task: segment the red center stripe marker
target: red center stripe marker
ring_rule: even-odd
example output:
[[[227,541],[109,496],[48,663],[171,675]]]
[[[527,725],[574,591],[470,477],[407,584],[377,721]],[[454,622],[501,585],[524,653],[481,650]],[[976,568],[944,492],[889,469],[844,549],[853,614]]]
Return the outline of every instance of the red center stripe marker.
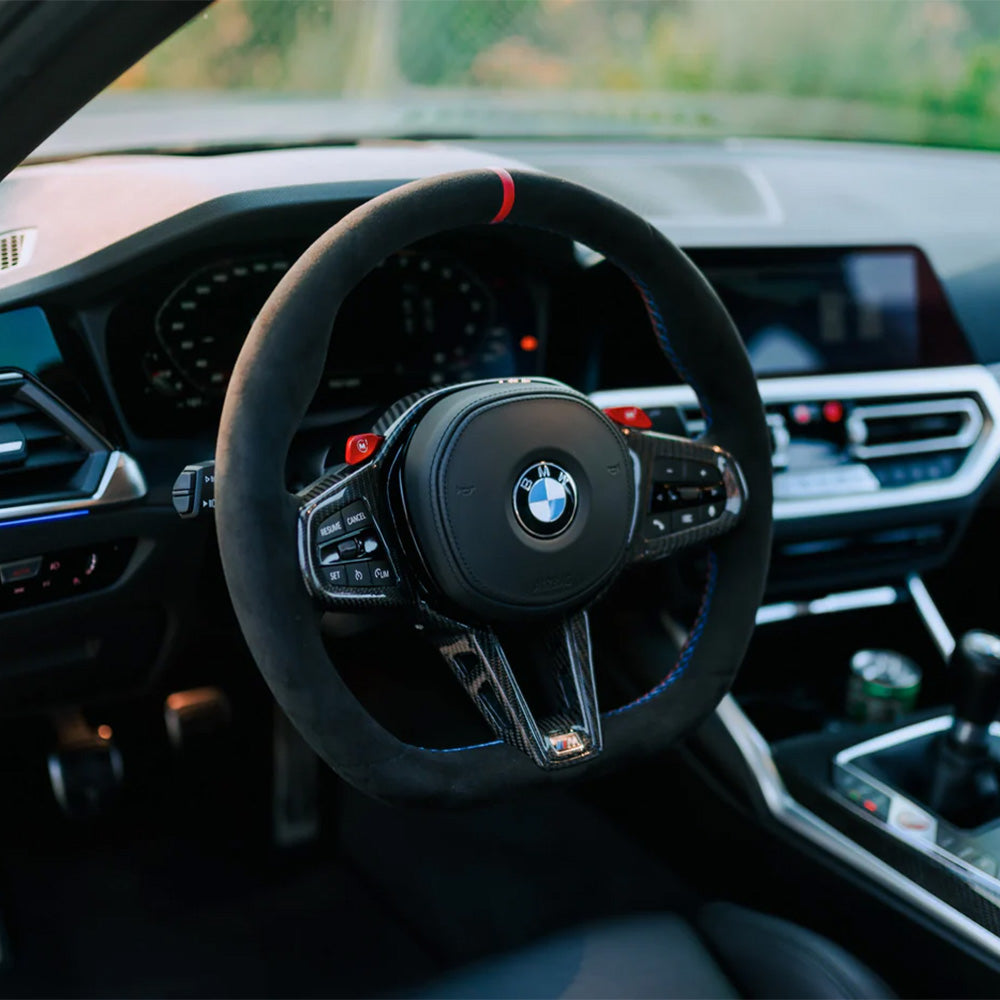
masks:
[[[502,222],[509,214],[514,204],[515,194],[514,180],[508,171],[502,168],[494,167],[492,170],[497,174],[501,181],[503,192],[502,202],[499,210],[489,224],[496,224]]]

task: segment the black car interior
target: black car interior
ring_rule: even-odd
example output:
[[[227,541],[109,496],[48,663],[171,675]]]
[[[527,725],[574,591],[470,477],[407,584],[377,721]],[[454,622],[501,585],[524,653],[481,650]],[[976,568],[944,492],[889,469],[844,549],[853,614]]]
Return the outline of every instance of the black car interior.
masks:
[[[961,217],[962,198],[1000,183],[997,164],[956,153],[835,147],[467,140],[179,155],[123,155],[23,165],[0,184],[0,731],[6,806],[0,838],[0,994],[14,996],[868,997],[996,995],[1000,978],[1000,632],[996,468],[1000,458],[1000,264],[991,225]],[[698,191],[703,214],[687,217],[621,190],[620,164],[650,178],[649,192]],[[176,20],[199,5],[167,5]]]

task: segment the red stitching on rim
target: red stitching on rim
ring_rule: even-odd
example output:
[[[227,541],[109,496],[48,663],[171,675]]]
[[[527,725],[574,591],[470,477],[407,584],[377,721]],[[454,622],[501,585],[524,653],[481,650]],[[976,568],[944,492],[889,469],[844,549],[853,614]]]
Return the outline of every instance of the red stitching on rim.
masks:
[[[515,191],[514,180],[508,171],[502,168],[493,167],[492,170],[497,174],[501,181],[503,189],[503,196],[501,205],[499,210],[495,216],[490,222],[490,224],[496,224],[502,222],[509,214],[513,206],[515,197]]]

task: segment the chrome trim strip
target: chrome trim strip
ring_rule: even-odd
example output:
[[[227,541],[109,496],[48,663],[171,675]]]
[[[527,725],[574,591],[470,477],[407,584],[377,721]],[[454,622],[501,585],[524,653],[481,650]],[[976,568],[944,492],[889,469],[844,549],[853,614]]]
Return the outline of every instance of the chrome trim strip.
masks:
[[[815,615],[833,613],[864,608],[886,606],[896,603],[898,596],[896,588],[888,586],[850,592],[836,593],[809,602],[809,612]]]
[[[1000,458],[1000,385],[984,365],[969,365],[943,368],[886,372],[870,372],[759,380],[758,385],[764,405],[811,400],[840,399],[862,400],[869,398],[921,396],[930,393],[962,393],[976,396],[984,409],[982,433],[955,474],[945,479],[880,490],[876,492],[795,499],[775,499],[773,507],[775,520],[789,520],[930,503],[967,497],[982,486]],[[686,385],[604,390],[590,394],[592,401],[600,407],[631,405],[643,407],[697,407],[697,399],[693,390]]]
[[[941,732],[949,728],[953,718],[947,715],[925,720],[882,734],[839,752],[834,756],[834,764],[845,765],[858,757],[892,748],[908,741]],[[997,728],[997,735],[1000,735],[1000,726],[994,723]]]
[[[923,400],[905,403],[856,407],[850,415],[846,424],[851,453],[858,459],[899,456],[968,448],[976,441],[983,427],[983,414],[971,398],[962,397],[953,399]],[[966,418],[957,434],[890,444],[867,445],[868,428],[866,421],[887,418],[932,415],[937,414],[961,414]]]
[[[948,927],[995,957],[1000,959],[1000,938],[860,846],[793,799],[785,788],[766,741],[746,716],[732,696],[728,694],[716,709],[717,715],[734,742],[756,783],[767,808],[777,821]]]
[[[125,452],[114,451],[109,454],[98,488],[91,496],[72,499],[23,504],[0,508],[0,521],[85,509],[140,499],[146,495],[147,487],[142,471],[134,459]]]
[[[956,645],[956,641],[934,602],[921,577],[917,574],[909,574],[906,579],[906,584],[919,614],[932,639],[946,663],[950,660]]]
[[[758,610],[756,620],[757,626],[805,617],[855,610],[889,606],[900,602],[900,594],[895,586],[883,586],[829,594],[809,601],[790,601],[761,606]]]

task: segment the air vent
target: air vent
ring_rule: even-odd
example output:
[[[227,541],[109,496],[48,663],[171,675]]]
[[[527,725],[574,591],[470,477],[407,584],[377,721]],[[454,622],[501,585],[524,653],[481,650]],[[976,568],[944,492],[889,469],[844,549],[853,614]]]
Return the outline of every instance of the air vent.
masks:
[[[19,375],[0,375],[0,514],[4,507],[88,497],[96,490],[111,450],[107,444],[53,397],[39,386]]]
[[[0,233],[0,272],[5,272],[25,265],[30,259],[34,250],[36,234],[36,229],[22,229]]]
[[[880,405],[860,406],[853,409],[846,423],[850,450],[853,457],[863,460],[964,449],[972,446],[980,435],[984,423],[981,409],[972,398],[959,397],[948,399],[927,399]]]

